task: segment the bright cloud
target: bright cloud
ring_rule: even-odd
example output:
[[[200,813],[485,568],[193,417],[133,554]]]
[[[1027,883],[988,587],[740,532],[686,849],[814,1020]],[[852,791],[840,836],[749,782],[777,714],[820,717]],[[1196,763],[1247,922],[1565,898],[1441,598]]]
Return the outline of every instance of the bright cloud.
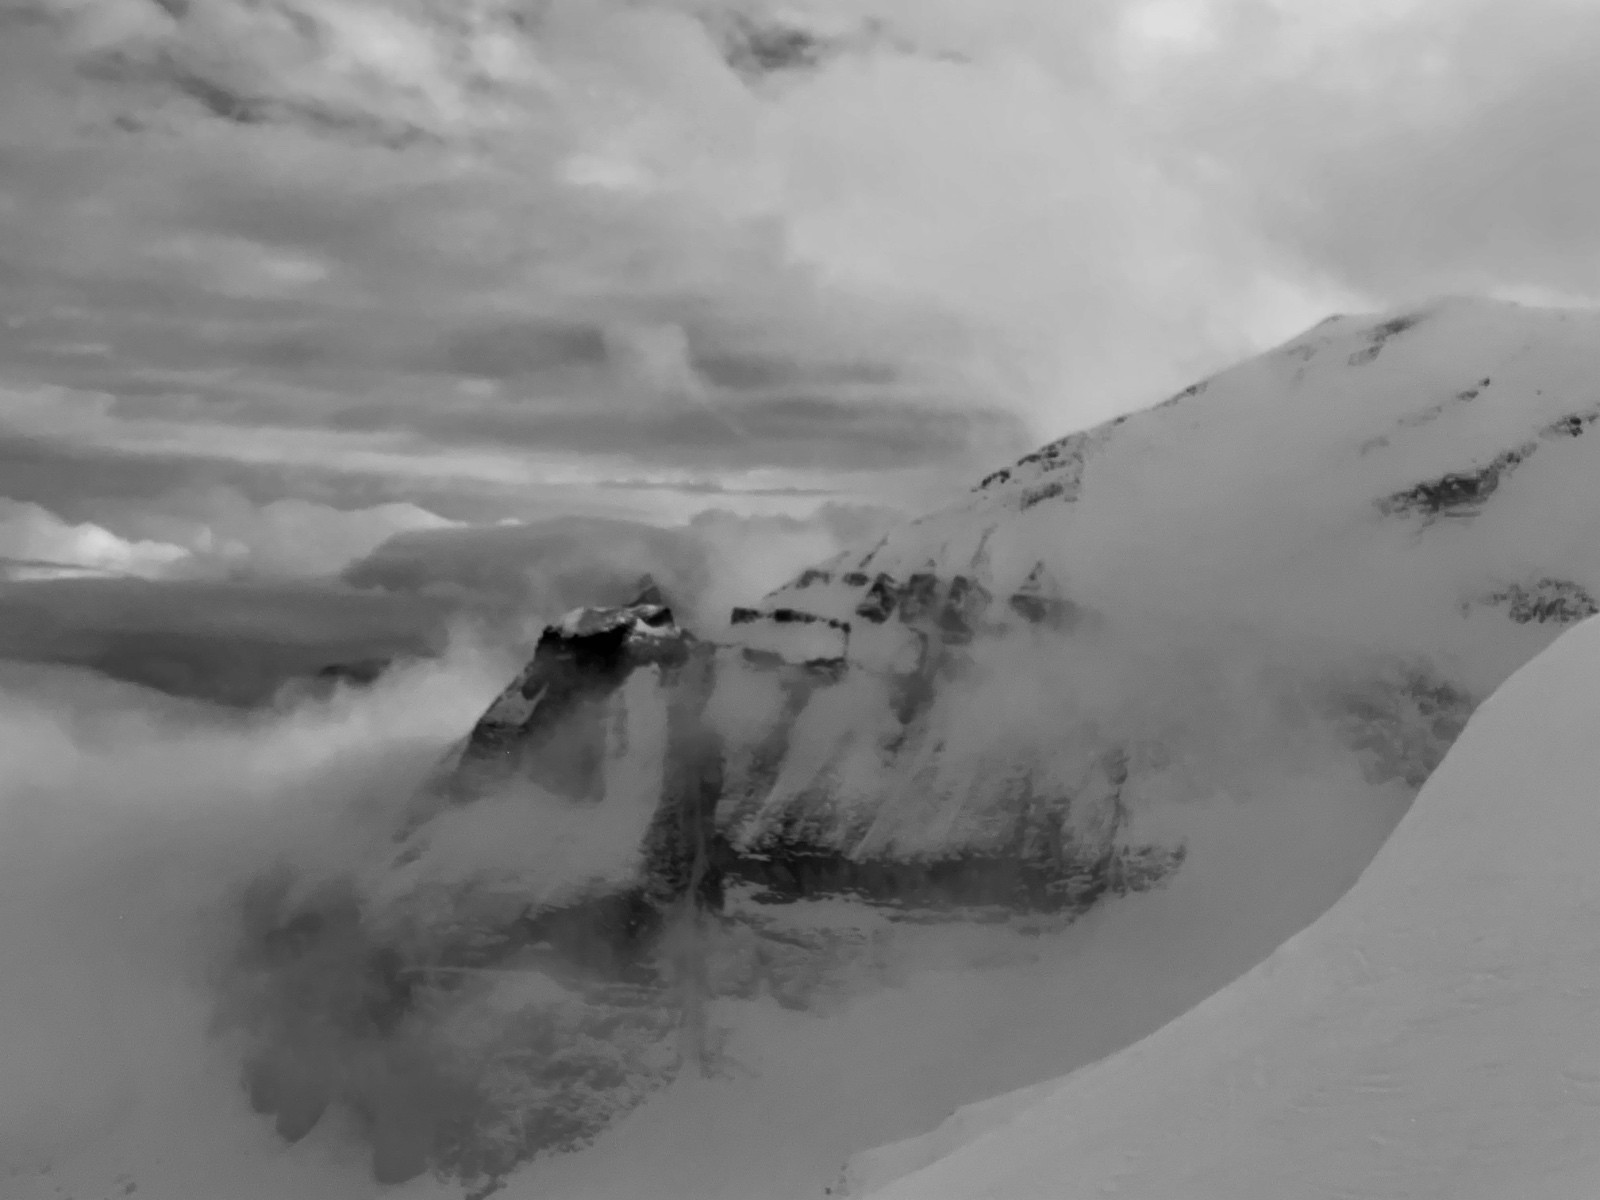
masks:
[[[219,488],[173,496],[164,503],[165,515],[144,517],[144,525],[170,530],[174,540],[188,547],[198,563],[216,570],[280,576],[328,576],[369,553],[396,534],[418,530],[449,528],[457,524],[412,503],[388,503],[348,511],[290,496],[257,506],[236,490]]]
[[[38,505],[0,499],[0,578],[45,578],[64,574],[97,573],[157,578],[168,573],[188,558],[188,551],[181,546],[153,540],[126,540],[93,523],[71,524]]]

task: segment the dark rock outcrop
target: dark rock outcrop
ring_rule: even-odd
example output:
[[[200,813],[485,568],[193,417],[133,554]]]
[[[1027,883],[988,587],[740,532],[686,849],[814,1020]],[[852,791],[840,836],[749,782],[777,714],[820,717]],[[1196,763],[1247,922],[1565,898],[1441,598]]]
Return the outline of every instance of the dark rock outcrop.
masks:
[[[1062,594],[1060,584],[1043,564],[1039,563],[1034,567],[1021,586],[1007,599],[1010,609],[1029,623],[1060,631],[1069,631],[1078,625],[1083,616],[1082,610]]]
[[[1600,603],[1582,586],[1572,581],[1544,577],[1529,582],[1512,584],[1485,596],[1481,602],[1492,607],[1504,608],[1507,616],[1518,624],[1570,624],[1600,613]]]
[[[1207,379],[1188,386],[1159,404],[1157,409],[1164,409],[1176,406],[1184,401],[1198,396],[1204,393],[1210,383]]]
[[[1600,408],[1567,415],[1545,427],[1540,433],[1546,438],[1574,438],[1582,436],[1585,432],[1600,416]]]
[[[1443,516],[1471,516],[1490,498],[1508,476],[1537,449],[1537,442],[1529,442],[1499,454],[1488,463],[1472,470],[1450,473],[1392,494],[1379,502],[1380,511],[1388,515],[1419,515],[1428,520]]]
[[[900,589],[888,574],[880,573],[873,581],[855,610],[856,615],[875,624],[882,624],[893,616],[900,601]],[[861,582],[865,583],[864,575]]]
[[[1369,344],[1364,348],[1351,354],[1348,361],[1351,366],[1363,365],[1376,359],[1386,345],[1391,339],[1421,323],[1423,314],[1405,314],[1383,322],[1373,327],[1369,334]]]
[[[1464,728],[1476,704],[1476,698],[1423,662],[1395,665],[1387,674],[1330,684],[1322,696],[1321,707],[1357,759],[1368,782],[1400,781],[1413,790],[1421,787]]]
[[[544,631],[530,662],[488,709],[471,732],[459,760],[458,775],[467,788],[483,788],[486,778],[520,775],[566,797],[589,799],[597,798],[607,725],[599,718],[604,705],[635,671],[648,666],[679,668],[694,654],[695,639],[679,627],[652,582],[631,606],[578,610]]]
[[[935,913],[981,908],[1031,912],[1084,912],[1104,896],[1149,890],[1180,866],[1186,855],[1185,848],[1108,846],[1083,855],[1069,842],[1056,844],[1051,853],[1028,854],[970,851],[939,857],[915,858],[856,858],[831,848],[785,839],[764,852],[736,854],[724,849],[728,877],[759,886],[757,902],[784,903],[829,896],[846,896],[897,909]]]

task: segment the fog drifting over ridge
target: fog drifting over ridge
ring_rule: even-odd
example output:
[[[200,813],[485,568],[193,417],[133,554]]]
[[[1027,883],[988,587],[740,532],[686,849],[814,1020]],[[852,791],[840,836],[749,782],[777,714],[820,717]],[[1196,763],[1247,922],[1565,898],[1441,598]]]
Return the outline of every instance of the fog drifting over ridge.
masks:
[[[202,1200],[225,1178],[239,1200],[393,1195],[371,1183],[361,1131],[333,1119],[289,1153],[244,1097],[236,1042],[209,1029],[218,987],[239,947],[238,897],[252,881],[284,862],[302,893],[321,880],[353,877],[373,894],[394,883],[390,834],[427,769],[501,687],[516,663],[460,645],[440,661],[405,668],[368,690],[256,714],[230,715],[73,675],[0,675],[0,842],[3,846],[0,1006],[8,1105],[0,1106],[0,1174],[25,1197],[127,1177],[174,1200]],[[1069,680],[1097,682],[1084,702],[1111,733],[1180,723],[1203,695],[1229,737],[1202,728],[1169,742],[1168,809],[1152,814],[1156,834],[1189,838],[1191,865],[1167,892],[1130,900],[1047,937],[940,929],[880,934],[881,961],[862,977],[827,981],[799,1007],[761,996],[720,1001],[712,1023],[726,1041],[726,1076],[684,1077],[625,1126],[582,1153],[539,1161],[506,1194],[744,1200],[803,1196],[863,1142],[909,1135],[937,1121],[951,1104],[1108,1051],[1247,967],[1261,949],[1337,896],[1405,807],[1404,788],[1367,785],[1318,730],[1297,729],[1272,708],[1254,659],[1182,663],[1156,649],[1115,663],[1098,654],[985,663],[1020,674],[1009,685],[991,676],[966,738],[998,743],[1047,721]],[[462,809],[419,864],[457,883],[488,869],[531,886],[554,854],[570,877],[629,858],[634,831],[554,803],[547,817],[532,787]],[[423,1178],[398,1195],[448,1197],[460,1190]],[[895,1097],[865,1124],[861,1097]],[[737,933],[710,949],[738,960]],[[1270,744],[1276,756],[1263,768],[1250,755]]]
[[[330,866],[359,853],[374,818],[406,794],[495,685],[506,665],[464,643],[445,660],[402,672],[360,697],[347,692],[285,712],[239,715],[64,668],[7,668],[0,676],[0,739],[7,778],[0,804],[4,865],[0,1017],[7,1029],[0,1121],[0,1176],[11,1188],[68,1149],[121,1130],[132,1140],[111,1151],[133,1162],[151,1143],[171,1137],[184,1090],[211,1097],[219,1123],[198,1136],[214,1136],[221,1155],[240,1151],[227,1133],[235,1087],[215,1087],[229,1075],[227,1046],[211,1041],[211,990],[233,934],[226,916],[241,884],[283,856]]]
[[[434,657],[442,652],[453,629],[495,646],[530,649],[544,624],[581,605],[627,603],[648,575],[664,588],[684,622],[705,635],[725,630],[732,607],[777,587],[804,567],[881,532],[897,516],[890,509],[824,504],[808,516],[742,516],[718,507],[671,526],[588,516],[476,525],[412,519],[413,510],[399,510],[412,529],[392,535],[384,510],[345,512],[325,506],[279,500],[257,510],[238,499],[228,525],[241,537],[218,539],[215,525],[169,522],[192,538],[189,543],[128,542],[89,522],[73,527],[37,505],[0,506],[0,582],[0,660],[80,666],[178,695],[243,706],[267,704],[287,685],[300,686],[325,669]]]

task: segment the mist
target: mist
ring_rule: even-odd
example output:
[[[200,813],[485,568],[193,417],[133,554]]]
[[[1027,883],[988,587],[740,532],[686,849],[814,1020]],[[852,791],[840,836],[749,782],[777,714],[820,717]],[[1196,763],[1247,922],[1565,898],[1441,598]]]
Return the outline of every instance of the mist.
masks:
[[[70,668],[38,667],[5,674],[0,739],[3,750],[4,985],[0,987],[6,1086],[0,1108],[6,1172],[34,1172],[74,1145],[112,1135],[133,1163],[158,1144],[211,1142],[216,1153],[255,1141],[238,1086],[210,1032],[217,975],[237,940],[238,900],[245,885],[281,860],[314,877],[367,854],[455,734],[470,723],[505,669],[480,649],[460,646],[438,663],[410,668],[361,693],[345,692],[289,712],[248,714],[168,697]]]
[[[708,635],[725,631],[732,608],[780,587],[808,566],[885,532],[901,514],[886,507],[824,504],[802,514],[743,515],[718,507],[705,508],[684,524],[662,524],[573,516],[538,521],[434,530],[394,536],[366,556],[347,564],[340,578],[351,586],[399,595],[449,599],[537,636],[539,626],[580,605],[623,605],[638,595],[641,577],[650,576],[690,627]]]
[[[1553,635],[1493,601],[1514,584],[1551,579],[1594,604],[1595,476],[1580,459],[1594,341],[1590,320],[1423,297],[1460,292],[1593,306],[1599,297],[1598,14],[1584,3],[1057,0],[476,0],[446,9],[405,0],[17,0],[0,14],[0,1191],[30,1200],[140,1193],[178,1200],[506,1195],[601,1200],[814,1200],[853,1153],[930,1128],[958,1106],[1069,1071],[1140,1038],[1246,970],[1350,887],[1477,703]],[[740,853],[837,822],[851,849],[925,855],[951,844],[994,850],[1018,810],[1070,801],[1073,843],[1127,887],[1074,911],[909,910],[847,894],[773,905],[736,879],[720,912],[674,907],[630,960],[604,928],[651,837],[676,693],[654,665],[595,703],[573,758],[599,757],[599,806],[513,776],[468,799],[435,785],[548,624],[578,606],[629,604],[648,576],[708,651],[710,696],[691,733],[730,746],[718,834]],[[843,576],[868,566],[894,579],[986,575],[1000,616],[1036,569],[1058,581],[1071,636],[1025,626],[928,658],[926,633],[861,618]],[[1379,512],[1378,501],[1531,443],[1492,507],[1435,525]],[[1036,443],[1124,416],[1067,446],[1080,478],[979,520]],[[542,905],[560,914],[552,959],[472,957]],[[403,1142],[452,1124],[475,1131],[439,1178]],[[731,609],[756,604],[817,618],[777,620],[736,633]],[[376,664],[372,682],[305,686],[327,666]],[[1402,304],[1392,345],[1349,316]],[[577,1093],[566,1142],[540,1124]]]
[[[278,915],[346,893],[360,915],[341,953],[359,960],[376,943],[418,949],[465,923],[628,878],[657,798],[650,778],[612,777],[600,810],[517,784],[435,817],[414,834],[422,785],[518,665],[504,655],[459,642],[442,657],[292,709],[243,713],[174,699],[67,669],[38,667],[5,678],[5,954],[0,1019],[8,1085],[0,1118],[7,1169],[19,1197],[127,1178],[174,1200],[211,1195],[223,1176],[236,1197],[376,1195],[364,1118],[335,1106],[312,1135],[288,1149],[246,1099],[244,1026],[288,1020],[348,976],[348,963],[321,957],[259,990],[239,976],[263,885]],[[971,676],[943,693],[935,725],[983,755],[1061,753],[1080,766],[1123,739],[1140,766],[1125,841],[1184,846],[1187,860],[1163,890],[1125,897],[1074,922],[1042,915],[994,925],[900,923],[838,899],[795,904],[765,924],[718,918],[682,946],[711,990],[694,1001],[673,990],[667,1022],[702,1021],[709,1050],[581,1150],[533,1162],[505,1181],[505,1194],[797,1200],[815,1195],[851,1153],[923,1130],[960,1104],[1074,1068],[1151,1030],[1238,974],[1343,893],[1404,811],[1412,790],[1398,779],[1372,781],[1310,698],[1278,684],[1289,659],[1236,642],[1165,644],[1144,636],[1013,646],[978,655]],[[406,1034],[463,1048],[485,1042],[485,1071],[525,1013],[553,1004],[548,976],[529,968],[486,977]],[[629,755],[648,757],[649,725],[629,701]],[[387,1195],[460,1195],[453,1185],[423,1178]],[[354,1034],[321,1052],[359,1062],[368,1052]],[[849,725],[851,701],[841,692],[825,712]],[[457,1102],[442,1082],[426,1101],[444,1111]],[[748,697],[714,710],[749,720]],[[1295,666],[1331,670],[1332,657]]]

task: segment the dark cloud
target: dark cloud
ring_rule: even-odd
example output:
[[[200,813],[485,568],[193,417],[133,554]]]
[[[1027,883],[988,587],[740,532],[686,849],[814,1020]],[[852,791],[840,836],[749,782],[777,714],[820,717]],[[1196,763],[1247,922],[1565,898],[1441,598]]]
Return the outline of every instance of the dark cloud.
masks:
[[[758,468],[810,468],[822,473],[899,468],[967,458],[977,446],[1002,455],[1027,443],[1027,431],[1011,414],[949,411],[898,400],[844,399],[822,395],[795,395],[761,399],[658,404],[626,414],[586,407],[559,409],[518,399],[414,413],[407,422],[443,444],[516,443],[583,456],[609,457],[662,467],[736,471]],[[376,405],[360,410],[345,409],[336,421],[340,428],[389,427],[394,422],[394,411]]]
[[[605,364],[609,356],[605,329],[597,324],[555,320],[543,324],[521,321],[464,330],[443,340],[442,368],[471,378],[510,379],[574,365],[593,368]]]
[[[823,488],[779,487],[768,488],[754,487],[734,489],[714,480],[696,480],[680,482],[667,482],[639,478],[629,479],[607,479],[596,481],[595,487],[603,490],[671,492],[694,496],[779,496],[796,498],[830,496],[835,494],[833,489]]]
[[[0,585],[0,659],[81,667],[171,693],[234,705],[262,704],[287,682],[336,663],[435,655],[443,649],[451,609],[440,601],[418,596],[359,592],[326,586],[157,582],[123,579],[63,579]]]
[[[721,185],[692,173],[667,188],[612,179],[594,152],[636,96],[657,104],[673,139],[700,134],[697,111],[747,141],[769,117],[719,61],[712,36],[670,10],[562,9],[530,30],[494,8],[474,32],[400,8],[255,11],[218,2],[166,14],[95,3],[74,11],[36,5],[58,19],[12,57],[14,89],[76,94],[80,120],[53,120],[44,106],[0,133],[17,165],[7,207],[21,262],[55,309],[78,308],[80,327],[95,324],[109,363],[62,362],[58,344],[72,329],[30,329],[21,361],[123,395],[116,371],[206,369],[264,373],[282,382],[333,373],[348,404],[308,385],[297,417],[309,426],[416,428],[505,436],[517,419],[433,391],[429,419],[411,424],[408,376],[519,382],[534,435],[592,455],[598,425],[570,407],[615,415],[706,388],[720,404],[737,406],[747,392],[899,381],[946,373],[946,321],[901,297],[891,302],[823,278],[769,200],[743,212]],[[656,420],[674,457],[703,435],[713,468],[727,468],[779,411],[786,434],[805,407],[785,400],[749,419],[750,432],[731,440],[715,406]],[[919,453],[947,459],[950,437],[852,436],[834,455],[863,464],[868,446],[883,446],[890,468]],[[434,140],[404,149],[359,132],[358,116],[421,122]],[[284,401],[236,393],[202,419],[282,420]],[[618,110],[551,102],[562,83],[618,87]],[[514,68],[461,75],[458,49],[482,50],[489,37]],[[755,446],[746,467],[793,459],[828,466],[828,453]],[[340,137],[305,116],[311,99],[350,118]],[[748,43],[773,29],[745,13],[735,23]],[[683,167],[642,146],[660,180]],[[681,63],[662,58],[661,36],[685,55]],[[356,41],[361,20],[377,41]],[[867,422],[880,435],[892,419]]]
[[[423,5],[25,0],[7,7],[0,67],[0,387],[78,391],[112,397],[103,417],[13,429],[83,463],[85,490],[154,468],[207,481],[244,474],[310,488],[529,517],[565,507],[618,512],[628,489],[596,487],[604,479],[652,479],[682,495],[711,479],[749,496],[907,489],[906,474],[954,486],[1027,443],[1148,399],[1324,315],[1438,291],[1487,290],[1556,297],[1600,295],[1600,162],[1586,133],[1600,114],[1600,13],[1566,1],[1429,0],[1322,7],[1290,0],[1103,0],[1069,7],[1037,0],[815,0],[779,7],[749,0]]]

